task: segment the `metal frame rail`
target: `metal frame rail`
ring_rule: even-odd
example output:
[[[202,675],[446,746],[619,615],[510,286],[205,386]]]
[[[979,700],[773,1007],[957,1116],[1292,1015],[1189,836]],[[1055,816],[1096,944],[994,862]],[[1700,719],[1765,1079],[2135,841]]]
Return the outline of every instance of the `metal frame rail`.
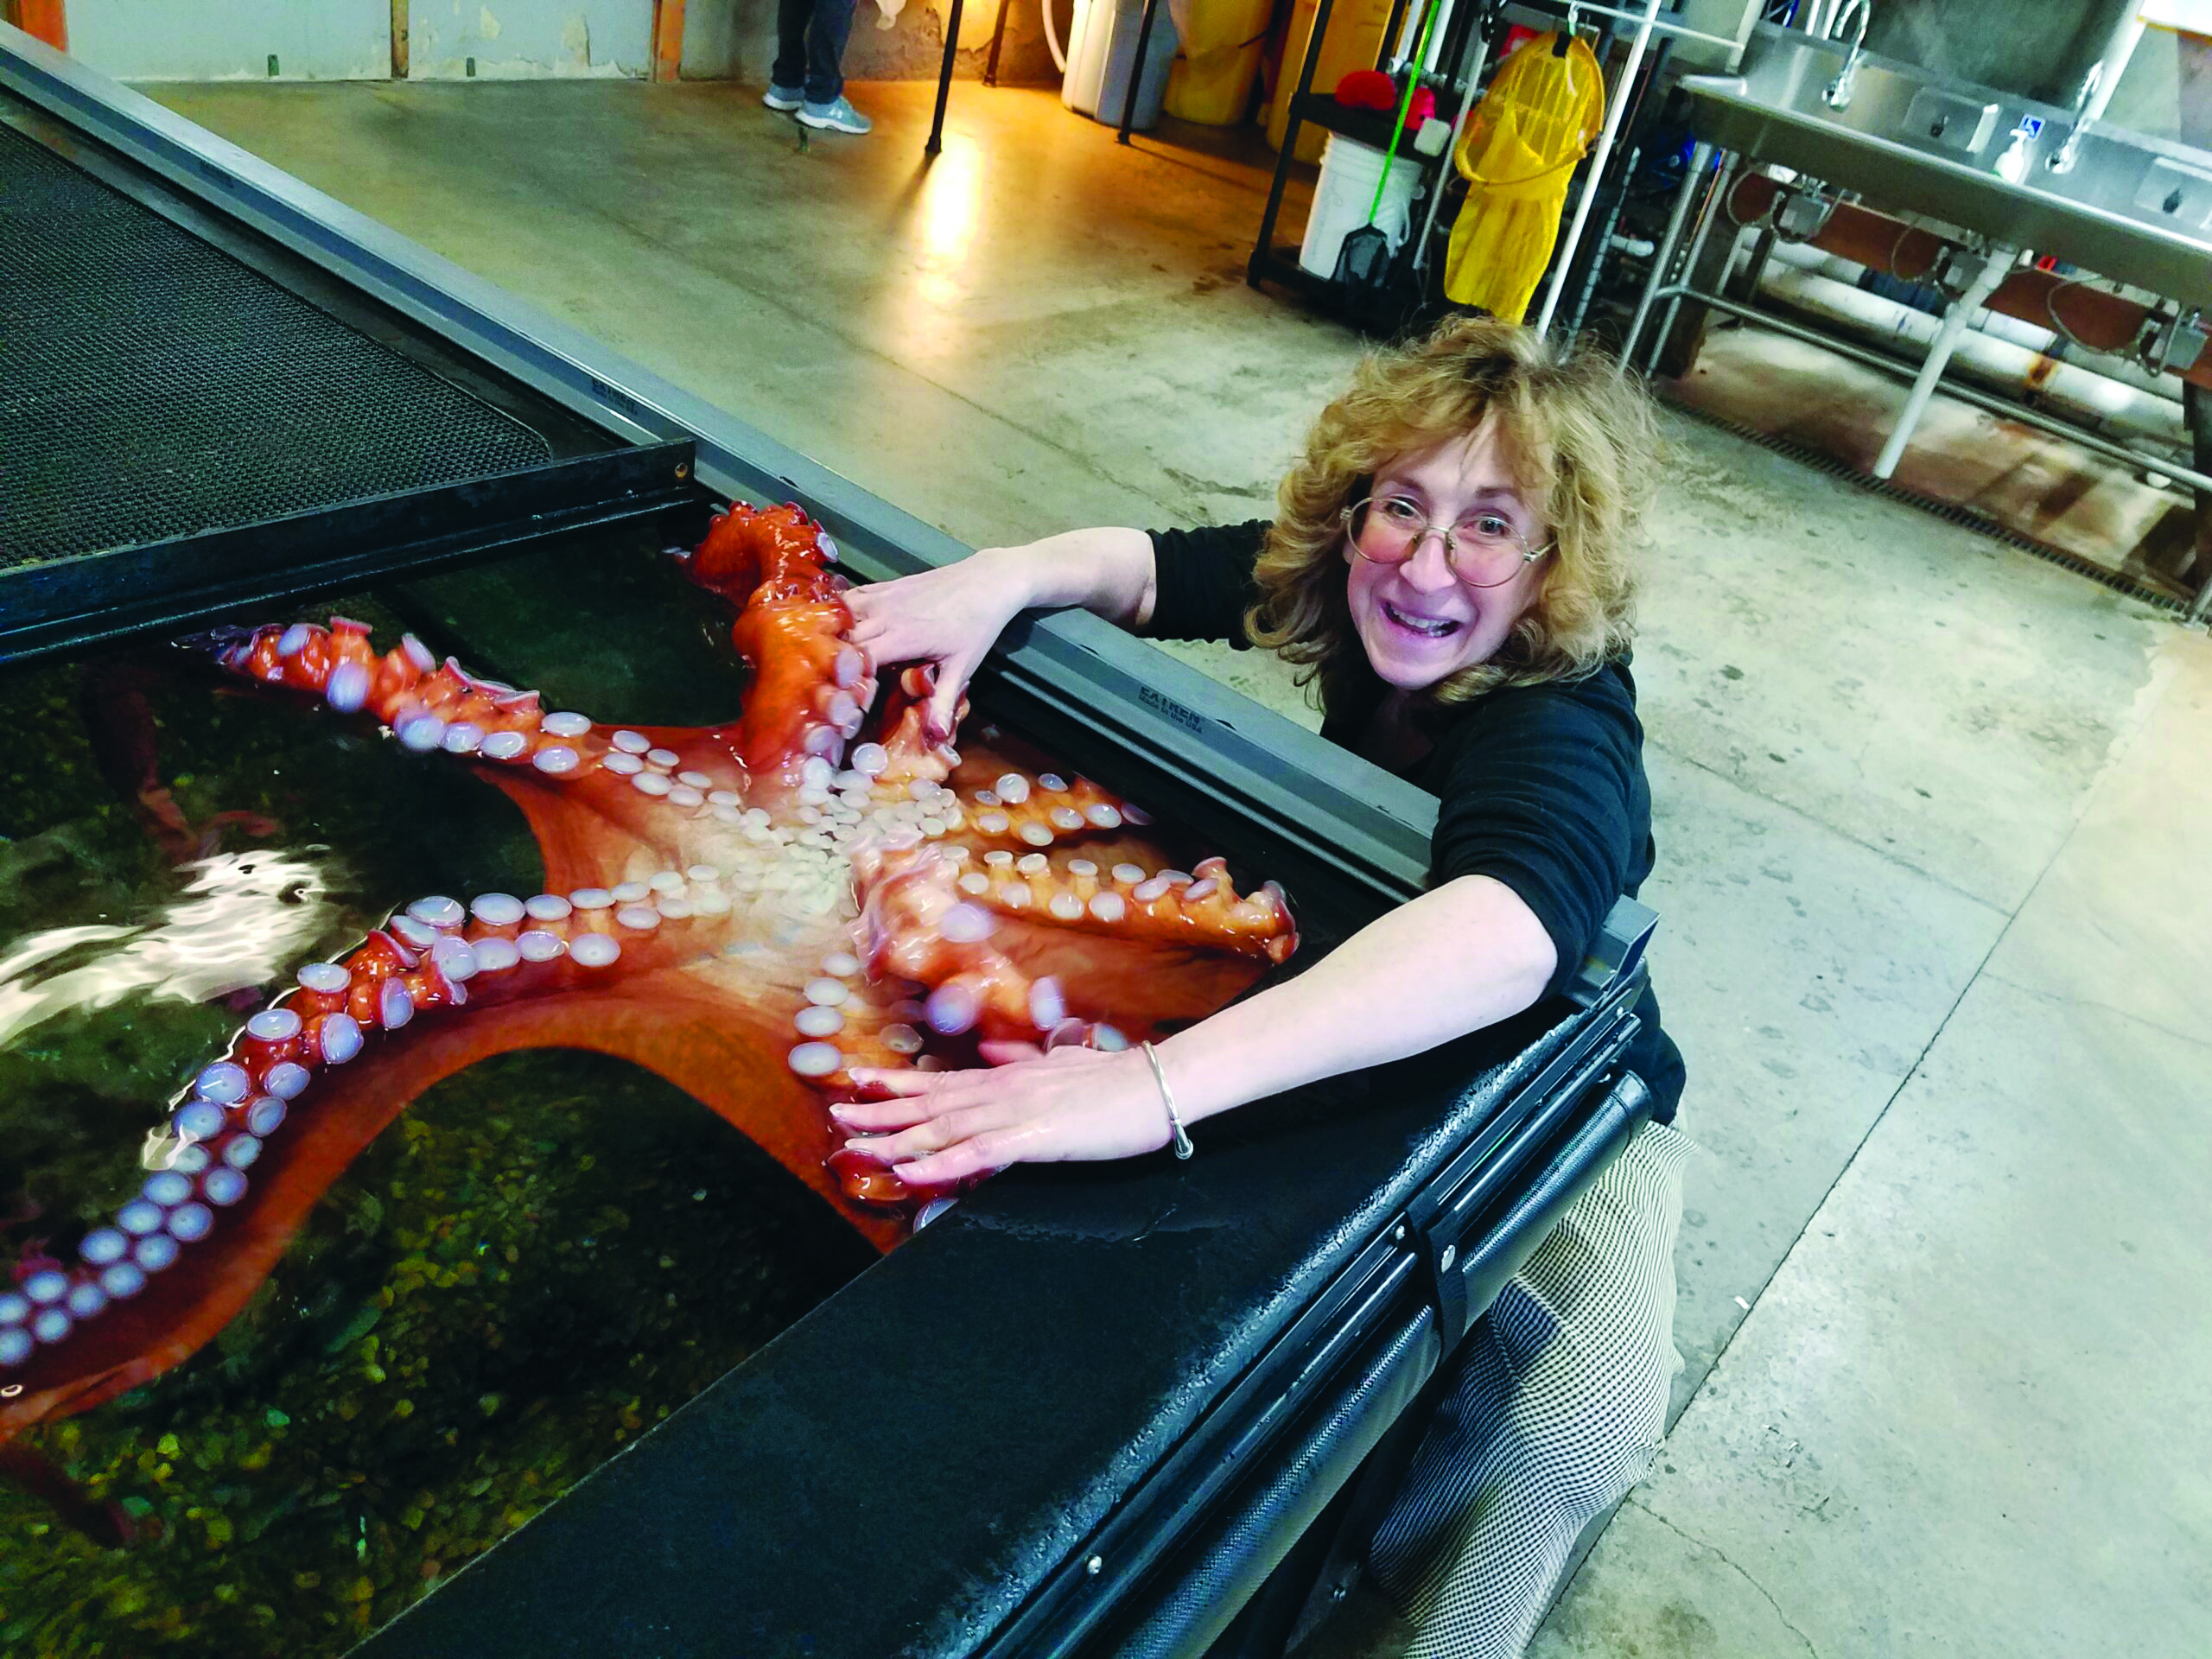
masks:
[[[1293,1541],[1360,1475],[1394,1492],[1415,1448],[1414,1437],[1384,1438],[1555,1221],[1649,1115],[1642,1080],[1617,1068],[1638,1026],[1628,1010],[1647,982],[1639,967],[1613,982],[1599,1008],[1532,1080],[1316,1297],[1275,1344],[1000,1630],[977,1659],[1083,1659],[1208,1652],[1248,1608],[1253,1612],[1238,1648],[1279,1654],[1294,1614],[1320,1610],[1350,1576],[1338,1550],[1330,1551],[1335,1581],[1285,1547],[1274,1505],[1247,1471],[1268,1466],[1267,1448],[1377,1392],[1392,1396],[1351,1446],[1329,1448],[1327,1471],[1291,1506],[1306,1510]],[[1205,1586],[1203,1605],[1176,1592],[1192,1580]],[[1224,1557],[1230,1570],[1191,1571],[1208,1556]],[[1274,1606],[1255,1605],[1271,1587]]]
[[[488,477],[349,503],[259,523],[0,571],[0,664],[63,652],[133,634],[200,621],[251,605],[272,604],[489,557],[550,535],[641,519],[694,506],[691,444],[671,440]]]

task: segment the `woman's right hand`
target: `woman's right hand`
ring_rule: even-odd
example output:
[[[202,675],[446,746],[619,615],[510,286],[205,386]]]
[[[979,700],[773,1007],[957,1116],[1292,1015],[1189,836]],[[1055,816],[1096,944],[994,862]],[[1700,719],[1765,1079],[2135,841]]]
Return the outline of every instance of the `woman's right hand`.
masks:
[[[865,651],[879,673],[907,663],[935,665],[936,685],[924,717],[932,742],[950,742],[961,700],[972,676],[1011,620],[1036,601],[1030,591],[1023,549],[981,550],[965,559],[893,580],[850,589],[843,596],[854,619],[849,639]]]

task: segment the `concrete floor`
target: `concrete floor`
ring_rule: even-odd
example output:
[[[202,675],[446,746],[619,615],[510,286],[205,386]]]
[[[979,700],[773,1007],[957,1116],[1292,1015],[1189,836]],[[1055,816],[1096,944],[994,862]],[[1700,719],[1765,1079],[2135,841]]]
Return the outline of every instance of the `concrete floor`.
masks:
[[[1658,980],[1692,1071],[1684,1124],[1699,1141],[1680,1250],[1681,1414],[1659,1468],[1599,1540],[1535,1644],[1540,1655],[2202,1655],[2212,1647],[2212,1321],[2207,1319],[2212,1039],[2212,642],[2052,566],[1672,416],[1638,663],[1660,825]],[[1265,179],[1250,166],[1147,143],[1129,152],[1042,93],[958,86],[944,158],[920,168],[929,87],[861,87],[878,135],[807,146],[739,86],[526,84],[162,87],[169,105],[574,323],[973,543],[1013,541],[1078,523],[1179,523],[1264,512],[1286,457],[1357,350],[1347,334],[1240,281]],[[1294,694],[1269,663],[1205,659],[1279,705]]]

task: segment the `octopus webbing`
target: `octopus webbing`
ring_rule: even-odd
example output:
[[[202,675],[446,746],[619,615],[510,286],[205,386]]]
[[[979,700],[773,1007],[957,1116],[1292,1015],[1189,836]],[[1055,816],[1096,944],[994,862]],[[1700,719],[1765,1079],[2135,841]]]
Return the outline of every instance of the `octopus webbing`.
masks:
[[[94,1407],[182,1362],[228,1324],[270,1272],[318,1198],[377,1135],[429,1085],[484,1057],[519,1048],[584,1047],[629,1059],[688,1090],[810,1185],[880,1249],[945,1195],[911,1190],[890,1171],[846,1153],[824,1103],[851,1088],[851,1068],[974,1064],[978,1039],[1118,1046],[1215,1011],[1294,950],[1297,933],[1278,887],[1240,893],[1218,858],[1172,869],[1142,811],[1091,783],[1020,765],[987,736],[960,750],[925,732],[930,672],[910,667],[884,685],[855,645],[830,537],[798,509],[736,506],[715,517],[701,545],[677,554],[691,580],[738,608],[731,641],[753,673],[739,719],[711,728],[610,728],[436,658],[411,636],[380,652],[359,622],[289,623],[226,632],[205,643],[221,671],[377,725],[403,748],[476,766],[519,806],[540,849],[547,892],[421,897],[334,959],[308,963],[176,1096],[145,1146],[141,1190],[78,1238],[67,1258],[37,1253],[14,1262],[0,1295],[0,1443],[47,1417]]]

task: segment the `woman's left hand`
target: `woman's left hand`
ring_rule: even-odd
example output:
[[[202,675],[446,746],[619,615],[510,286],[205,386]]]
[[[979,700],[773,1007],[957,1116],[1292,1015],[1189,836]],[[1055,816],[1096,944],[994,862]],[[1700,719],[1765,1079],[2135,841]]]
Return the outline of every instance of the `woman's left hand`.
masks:
[[[911,1185],[935,1187],[982,1175],[1020,1161],[1108,1160],[1160,1149],[1172,1138],[1165,1106],[1147,1059],[1137,1049],[1112,1052],[1069,1046],[994,1067],[954,1071],[855,1070],[855,1083],[891,1092],[892,1099],[840,1103],[830,1108],[841,1125],[859,1133],[848,1147],[890,1166]]]

